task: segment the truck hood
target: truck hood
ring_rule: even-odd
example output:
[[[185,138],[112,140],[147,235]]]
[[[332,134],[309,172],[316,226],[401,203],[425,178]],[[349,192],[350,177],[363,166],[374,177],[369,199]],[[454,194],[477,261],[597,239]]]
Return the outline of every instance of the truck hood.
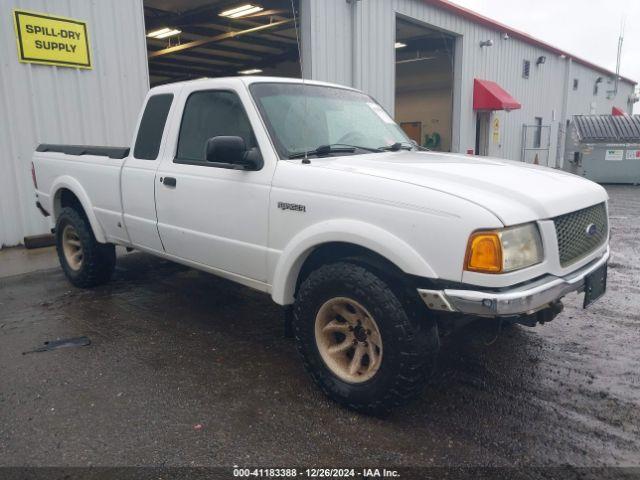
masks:
[[[470,201],[493,212],[506,226],[553,217],[590,206],[607,200],[607,193],[601,186],[584,178],[551,168],[494,158],[431,152],[410,152],[404,151],[328,158],[312,160],[314,167],[331,169],[378,177],[436,190]]]

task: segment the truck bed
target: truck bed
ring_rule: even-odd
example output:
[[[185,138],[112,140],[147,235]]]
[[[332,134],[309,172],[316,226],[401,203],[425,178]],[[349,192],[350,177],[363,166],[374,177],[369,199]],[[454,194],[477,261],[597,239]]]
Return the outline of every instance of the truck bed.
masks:
[[[128,238],[125,229],[121,227],[123,219],[120,191],[120,174],[122,166],[130,149],[126,148],[82,145],[60,145],[40,144],[33,156],[34,169],[37,173],[37,192],[40,203],[45,210],[54,215],[61,204],[56,204],[55,193],[61,189],[70,190],[78,198],[91,222],[96,236],[101,241],[121,242],[128,243]]]
[[[114,147],[85,145],[72,145],[50,144],[40,144],[35,151],[40,152],[50,152],[63,153],[69,155],[79,156],[83,155],[104,156],[116,159],[123,159],[129,155],[130,149],[129,147]]]

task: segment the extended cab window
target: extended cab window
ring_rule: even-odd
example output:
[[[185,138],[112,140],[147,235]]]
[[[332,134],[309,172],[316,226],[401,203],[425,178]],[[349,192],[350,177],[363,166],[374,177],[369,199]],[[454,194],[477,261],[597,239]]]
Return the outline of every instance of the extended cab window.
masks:
[[[134,157],[138,159],[151,160],[157,159],[159,153],[160,145],[166,122],[173,99],[173,94],[162,94],[150,97],[148,101],[140,124],[134,149]]]
[[[255,138],[250,123],[240,99],[235,93],[227,91],[199,91],[191,94],[187,100],[180,129],[176,159],[177,163],[205,163],[204,153],[207,140],[217,136],[238,136],[243,138],[248,150],[256,146]]]

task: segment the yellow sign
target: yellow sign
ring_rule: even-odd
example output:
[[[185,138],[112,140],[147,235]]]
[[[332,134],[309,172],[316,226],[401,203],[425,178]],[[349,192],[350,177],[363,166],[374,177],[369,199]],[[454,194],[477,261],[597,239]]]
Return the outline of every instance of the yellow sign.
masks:
[[[19,62],[28,63],[35,63],[68,67],[91,69],[91,56],[86,23],[77,20],[26,11],[20,10],[14,10],[14,22],[17,39]]]
[[[500,122],[499,117],[495,116],[492,123],[492,139],[494,144],[498,144],[500,141]]]

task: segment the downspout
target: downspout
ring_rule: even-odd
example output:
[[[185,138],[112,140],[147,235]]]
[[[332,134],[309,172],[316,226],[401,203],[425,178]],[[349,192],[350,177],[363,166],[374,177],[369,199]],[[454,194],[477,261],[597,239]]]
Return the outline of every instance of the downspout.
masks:
[[[313,38],[312,31],[314,26],[312,20],[313,13],[312,10],[312,0],[300,0],[299,5],[299,32],[298,36],[299,42],[300,59],[299,60],[302,79],[309,80],[314,78],[313,63],[313,55],[312,48],[313,44],[317,39]]]
[[[567,57],[565,66],[564,85],[562,108],[561,108],[558,139],[558,144],[556,150],[555,168],[562,168],[564,163],[564,154],[566,141],[568,112],[568,104],[570,92],[570,81],[572,65],[572,57]]]
[[[351,86],[354,88],[359,88],[360,84],[359,79],[360,69],[360,65],[358,61],[358,34],[359,30],[358,25],[359,3],[362,0],[346,0],[351,6],[351,27],[352,31],[351,40]]]

